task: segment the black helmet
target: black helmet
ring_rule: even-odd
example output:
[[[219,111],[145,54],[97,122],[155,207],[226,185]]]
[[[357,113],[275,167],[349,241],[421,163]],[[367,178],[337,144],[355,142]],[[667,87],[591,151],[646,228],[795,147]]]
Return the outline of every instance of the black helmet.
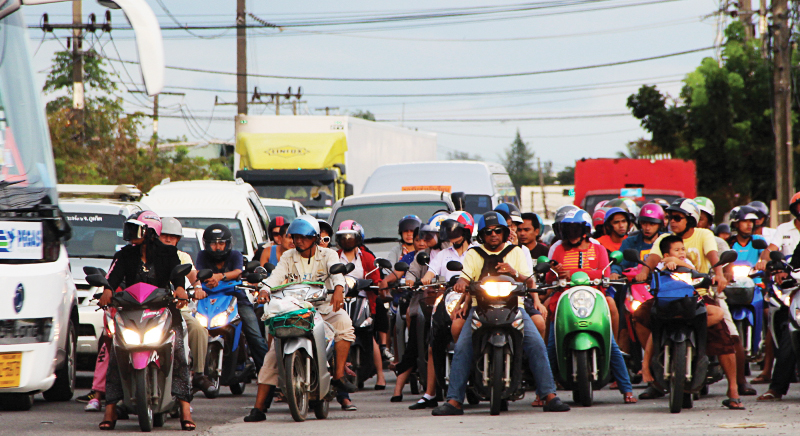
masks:
[[[759,219],[765,218],[769,217],[769,208],[764,202],[758,201],[752,201],[747,205],[755,209]]]
[[[205,246],[204,251],[208,256],[217,261],[225,259],[228,256],[232,249],[232,234],[230,230],[227,226],[220,224],[213,224],[205,229],[203,236],[204,246]],[[223,250],[218,251],[210,249],[212,242],[218,242],[220,241],[225,242],[225,246]]]
[[[578,206],[572,205],[566,205],[559,208],[556,212],[552,228],[555,235],[558,239],[563,239],[560,230],[560,225],[561,221],[565,218],[568,213],[572,211],[576,211],[580,209]]]
[[[730,226],[727,224],[721,224],[715,227],[715,235],[718,236],[721,234],[730,234],[731,232]]]
[[[752,206],[746,205],[739,208],[737,212],[736,221],[749,220],[755,220],[759,219],[758,210]]]
[[[421,227],[422,223],[419,217],[415,215],[406,215],[399,221],[398,226],[398,233],[402,236],[402,232],[413,230],[415,231]]]

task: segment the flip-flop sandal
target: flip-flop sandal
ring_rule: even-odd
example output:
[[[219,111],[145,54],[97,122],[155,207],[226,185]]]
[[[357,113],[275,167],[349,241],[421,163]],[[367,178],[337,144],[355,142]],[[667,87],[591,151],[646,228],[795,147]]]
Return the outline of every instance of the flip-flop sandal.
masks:
[[[189,420],[180,420],[181,425],[181,429],[185,431],[192,431],[196,430],[196,425],[193,421]]]
[[[540,399],[536,399],[535,401],[531,403],[531,407],[535,407],[536,408],[540,407],[544,407],[545,403],[546,403],[544,400]]]
[[[771,383],[771,378],[768,378],[762,375],[760,375],[750,380],[750,384],[767,384]]]
[[[757,398],[757,401],[762,402],[776,401],[780,401],[781,400],[781,396],[779,396],[771,392],[766,392]]]
[[[633,394],[632,392],[629,392],[624,395],[624,403],[627,404],[634,404],[638,403],[638,402],[636,398]]]
[[[742,405],[742,401],[738,398],[729,398],[727,399],[722,401],[722,405],[727,408],[731,410],[746,410],[746,408]]]

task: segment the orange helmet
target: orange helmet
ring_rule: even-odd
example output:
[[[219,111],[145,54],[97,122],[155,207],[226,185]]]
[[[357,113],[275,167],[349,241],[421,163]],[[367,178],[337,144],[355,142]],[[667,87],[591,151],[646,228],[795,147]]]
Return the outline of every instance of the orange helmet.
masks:
[[[800,219],[800,214],[797,210],[797,205],[800,204],[800,192],[798,192],[793,195],[790,201],[789,208],[790,213],[796,218]]]

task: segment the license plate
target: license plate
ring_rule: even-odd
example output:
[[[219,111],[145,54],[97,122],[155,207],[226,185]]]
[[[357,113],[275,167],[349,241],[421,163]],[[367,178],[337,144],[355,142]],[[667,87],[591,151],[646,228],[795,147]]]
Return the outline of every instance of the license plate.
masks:
[[[0,388],[9,388],[18,387],[20,383],[21,364],[22,358],[22,353],[6,353],[4,354],[0,354]]]

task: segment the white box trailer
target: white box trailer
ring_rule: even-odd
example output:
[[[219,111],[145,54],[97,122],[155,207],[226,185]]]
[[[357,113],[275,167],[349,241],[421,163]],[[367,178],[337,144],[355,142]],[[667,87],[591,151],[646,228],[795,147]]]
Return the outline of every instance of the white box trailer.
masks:
[[[349,116],[260,116],[238,115],[236,119],[236,150],[234,161],[235,177],[240,177],[255,187],[261,197],[297,200],[310,209],[327,208],[344,196],[361,193],[366,180],[376,168],[384,164],[436,160],[437,144],[436,134],[383,124]]]

